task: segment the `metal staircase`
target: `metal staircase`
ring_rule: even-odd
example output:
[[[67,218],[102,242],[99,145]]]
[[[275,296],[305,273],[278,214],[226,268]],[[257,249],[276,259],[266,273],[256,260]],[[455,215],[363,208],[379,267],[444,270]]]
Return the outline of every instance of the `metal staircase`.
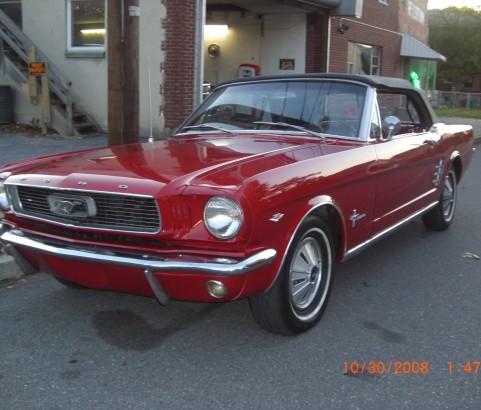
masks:
[[[18,27],[4,12],[0,9],[0,58],[3,74],[11,80],[18,91],[29,100],[29,50],[35,49],[36,61],[46,62],[48,69],[48,83],[51,105],[51,122],[49,126],[62,134],[70,136],[85,136],[93,132],[102,130],[100,126],[94,121],[82,107],[72,101],[71,82],[48,58]]]

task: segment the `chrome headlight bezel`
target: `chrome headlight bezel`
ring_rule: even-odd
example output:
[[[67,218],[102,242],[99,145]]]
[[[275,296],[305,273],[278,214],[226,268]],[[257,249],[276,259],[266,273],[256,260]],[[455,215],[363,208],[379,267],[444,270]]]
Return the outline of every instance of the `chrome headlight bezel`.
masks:
[[[0,210],[6,211],[10,210],[10,202],[8,198],[4,183],[5,180],[8,175],[4,175],[0,174]]]
[[[242,209],[238,202],[231,198],[223,196],[212,196],[206,203],[204,209],[204,224],[206,228],[212,235],[218,239],[225,240],[231,239],[240,233],[244,220],[244,214]]]

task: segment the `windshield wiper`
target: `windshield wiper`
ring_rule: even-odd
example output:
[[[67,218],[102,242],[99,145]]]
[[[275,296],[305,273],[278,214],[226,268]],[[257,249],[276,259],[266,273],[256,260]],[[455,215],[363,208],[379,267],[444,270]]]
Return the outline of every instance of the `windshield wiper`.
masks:
[[[291,124],[283,122],[271,122],[257,121],[253,123],[255,124],[273,126],[273,127],[290,128],[295,129],[309,134],[317,137],[322,139],[326,139],[326,136],[317,132],[308,129],[304,127]]]
[[[208,124],[198,124],[196,125],[186,126],[182,128],[182,130],[199,129],[205,128],[220,131],[225,133],[234,134],[235,134],[235,132],[231,130],[224,129],[224,128]]]

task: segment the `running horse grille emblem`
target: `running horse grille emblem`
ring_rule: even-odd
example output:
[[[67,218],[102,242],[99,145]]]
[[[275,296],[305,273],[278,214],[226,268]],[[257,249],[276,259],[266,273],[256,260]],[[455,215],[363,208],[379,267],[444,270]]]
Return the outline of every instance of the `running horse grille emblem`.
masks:
[[[92,197],[84,196],[58,195],[54,194],[47,197],[50,210],[54,215],[67,216],[79,218],[85,218],[97,215],[96,205]]]

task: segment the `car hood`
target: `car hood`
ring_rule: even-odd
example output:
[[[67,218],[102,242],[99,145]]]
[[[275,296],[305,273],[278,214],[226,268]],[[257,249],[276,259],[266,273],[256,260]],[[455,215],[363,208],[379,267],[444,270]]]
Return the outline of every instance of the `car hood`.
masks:
[[[8,183],[53,187],[67,189],[99,190],[103,191],[155,195],[167,186],[178,193],[184,188],[190,185],[211,185],[236,186],[244,180],[258,173],[287,164],[352,148],[353,144],[330,141],[322,141],[308,137],[273,135],[217,135],[208,137],[204,135],[177,137],[165,141],[133,144],[76,152],[21,161],[4,166],[1,171],[11,172]]]

